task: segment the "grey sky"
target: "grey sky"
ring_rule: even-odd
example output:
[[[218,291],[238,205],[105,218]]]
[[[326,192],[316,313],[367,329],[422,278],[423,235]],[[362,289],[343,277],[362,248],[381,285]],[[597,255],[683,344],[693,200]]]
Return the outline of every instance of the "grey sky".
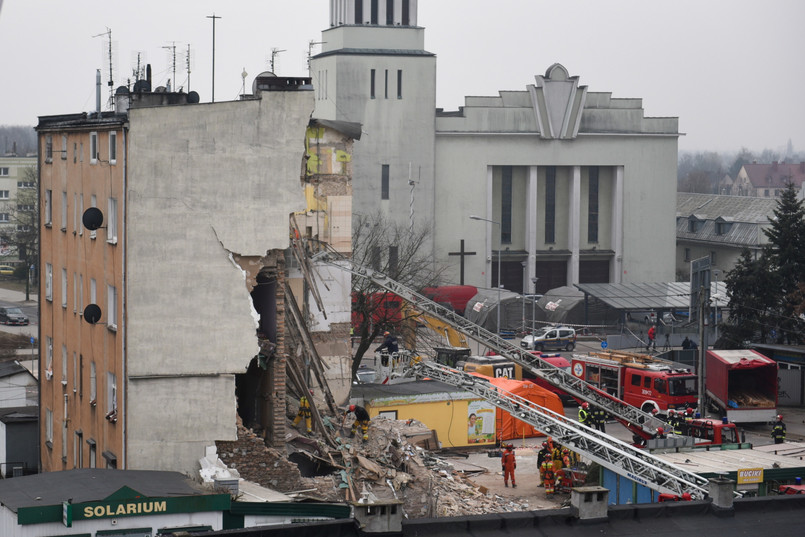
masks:
[[[640,97],[647,116],[679,116],[682,150],[782,149],[790,138],[796,150],[805,150],[805,107],[802,96],[805,80],[801,56],[805,48],[805,32],[798,27],[805,18],[805,3],[801,0],[663,0],[419,0],[419,25],[426,27],[426,49],[437,54],[437,106],[457,110],[466,95],[496,95],[499,90],[522,90],[553,63],[561,63],[591,91],[611,92],[614,97]],[[216,101],[236,99],[241,89],[243,69],[248,72],[247,87],[258,73],[268,69],[272,48],[286,50],[277,56],[276,73],[282,76],[306,75],[306,56],[310,40],[318,41],[329,20],[327,0],[260,1],[156,0],[0,0],[0,47],[4,79],[0,87],[0,124],[36,124],[37,116],[93,110],[95,103],[95,70],[108,63],[105,53],[106,37],[92,37],[111,29],[116,52],[114,87],[123,85],[132,72],[138,50],[151,65],[156,86],[173,77],[167,45],[177,45],[177,85],[187,87],[184,53],[190,42],[192,61],[190,85],[207,102],[211,100],[212,13],[222,17],[216,21]],[[108,97],[107,74],[104,68],[104,97]]]

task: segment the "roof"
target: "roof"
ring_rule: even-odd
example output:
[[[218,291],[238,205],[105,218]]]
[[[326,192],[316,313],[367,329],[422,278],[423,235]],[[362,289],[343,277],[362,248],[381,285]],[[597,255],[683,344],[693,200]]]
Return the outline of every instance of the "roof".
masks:
[[[212,493],[181,473],[177,472],[101,469],[80,469],[45,473],[0,480],[0,503],[15,512],[21,507],[35,507],[60,504],[69,499],[74,503],[101,501],[125,486],[149,497],[167,497],[201,495]]]
[[[22,406],[20,407],[12,407],[0,408],[0,422],[7,423],[13,423],[34,422],[38,421],[39,406]]]
[[[27,369],[14,360],[0,362],[0,378],[16,375],[22,373],[26,373],[33,376],[28,369]]]
[[[703,220],[714,220],[719,217],[726,218],[731,217],[733,222],[760,223],[767,224],[779,201],[775,198],[763,198],[743,196],[734,196],[677,192],[677,216],[687,217],[694,215]]]
[[[655,283],[600,283],[576,284],[577,288],[604,302],[611,307],[624,310],[669,309],[688,309],[690,305],[690,282],[657,282]],[[723,281],[711,283],[711,295],[717,291],[723,296],[726,292],[726,286]]]
[[[755,188],[786,188],[788,183],[792,183],[799,188],[805,180],[805,162],[791,164],[775,162],[771,164],[745,164],[743,167],[747,177]]]
[[[752,448],[754,449],[726,450],[695,450],[664,453],[655,451],[652,454],[674,465],[699,475],[718,474],[751,468],[762,468],[766,470],[781,468],[801,469],[805,466],[805,462],[795,458]]]
[[[313,126],[317,124],[332,129],[345,135],[354,140],[359,140],[362,133],[361,124],[356,122],[339,121],[313,118],[310,122]]]
[[[432,380],[418,380],[420,381],[403,382],[392,384],[362,384],[354,385],[352,389],[353,396],[357,397],[361,397],[365,400],[380,399],[388,397],[403,396],[412,396],[416,395],[449,393],[454,394],[466,394],[468,398],[477,398],[477,396],[459,389],[448,384]]]

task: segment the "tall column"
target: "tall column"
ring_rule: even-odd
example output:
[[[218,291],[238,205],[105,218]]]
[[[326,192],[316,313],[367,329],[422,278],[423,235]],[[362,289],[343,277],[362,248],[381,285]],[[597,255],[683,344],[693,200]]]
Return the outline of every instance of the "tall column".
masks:
[[[378,0],[377,5],[378,3],[378,25],[382,26],[386,25],[386,0]]]
[[[538,166],[529,166],[528,171],[528,179],[526,191],[526,195],[525,244],[525,248],[528,253],[526,274],[523,288],[528,293],[533,292],[533,286],[531,279],[536,273],[537,226],[537,210],[538,192],[537,188]]]
[[[624,166],[616,166],[614,169],[614,182],[612,190],[611,223],[611,243],[614,254],[611,264],[611,279],[612,283],[622,283],[623,269],[623,192],[624,170]]]
[[[573,166],[570,185],[569,200],[568,244],[571,254],[570,261],[568,267],[568,285],[579,284],[580,234],[580,211],[581,201],[580,166]]]
[[[492,288],[492,260],[493,237],[494,226],[487,222],[486,225],[486,245],[485,249],[486,253],[485,257],[486,261],[485,268],[485,287]],[[486,218],[490,220],[494,220],[494,207],[493,203],[494,189],[494,166],[487,166],[487,185],[486,208]]]

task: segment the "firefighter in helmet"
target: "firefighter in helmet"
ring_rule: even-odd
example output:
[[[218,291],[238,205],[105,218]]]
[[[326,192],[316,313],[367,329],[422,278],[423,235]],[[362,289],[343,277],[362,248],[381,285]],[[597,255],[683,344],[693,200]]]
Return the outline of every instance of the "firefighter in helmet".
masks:
[[[370,416],[364,407],[352,404],[348,408],[346,414],[353,413],[355,417],[355,421],[353,423],[350,436],[354,436],[357,432],[358,427],[360,427],[363,435],[363,441],[368,441],[368,429],[370,420]]]
[[[591,426],[592,422],[591,414],[589,408],[589,404],[585,401],[580,405],[578,413],[578,421],[583,425],[587,426]]]
[[[783,420],[783,415],[777,415],[777,419],[773,426],[771,434],[775,444],[780,444],[785,442],[786,432],[786,426]]]

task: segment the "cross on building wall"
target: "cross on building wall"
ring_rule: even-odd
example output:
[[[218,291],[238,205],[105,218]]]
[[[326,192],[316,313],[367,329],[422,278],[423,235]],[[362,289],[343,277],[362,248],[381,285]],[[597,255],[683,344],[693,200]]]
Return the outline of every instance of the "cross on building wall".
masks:
[[[448,255],[451,256],[460,256],[460,285],[464,285],[465,256],[476,255],[476,252],[465,252],[465,243],[464,239],[460,239],[460,248],[459,252],[449,252]]]

